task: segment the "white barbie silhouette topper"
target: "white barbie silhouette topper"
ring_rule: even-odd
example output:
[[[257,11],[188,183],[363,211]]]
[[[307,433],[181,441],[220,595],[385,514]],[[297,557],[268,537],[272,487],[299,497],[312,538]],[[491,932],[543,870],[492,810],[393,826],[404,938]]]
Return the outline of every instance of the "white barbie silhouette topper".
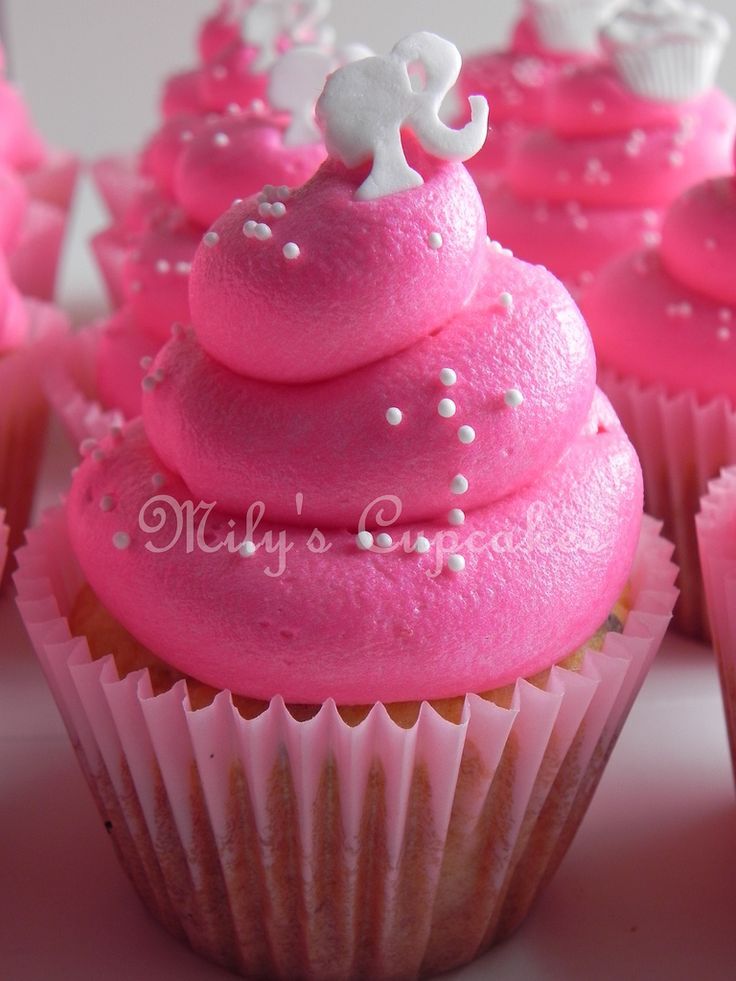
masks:
[[[400,41],[388,56],[366,58],[343,67],[329,77],[317,105],[317,115],[323,126],[328,151],[351,169],[373,158],[372,171],[356,193],[358,199],[374,199],[422,185],[423,179],[406,161],[401,139],[402,126],[411,129],[428,152],[442,159],[467,160],[481,149],[488,135],[488,104],[483,96],[470,96],[471,119],[461,130],[454,130],[440,121],[439,112],[443,100],[458,78],[462,62],[457,48],[450,42],[431,33],[418,32]],[[419,67],[423,74],[421,82],[415,68]]]
[[[315,46],[298,46],[289,50],[277,60],[271,69],[268,92],[269,103],[276,109],[291,113],[291,121],[284,135],[284,145],[307,145],[321,142],[322,136],[315,117],[315,106],[324,86],[327,76],[341,66],[374,55],[370,49],[360,44],[350,44],[333,53]]]
[[[334,40],[334,31],[332,27],[323,23],[330,10],[332,0],[253,0],[242,16],[242,36],[250,43],[260,49],[250,68],[254,73],[266,71],[277,59],[279,52],[279,41],[287,39],[296,44],[330,45]]]

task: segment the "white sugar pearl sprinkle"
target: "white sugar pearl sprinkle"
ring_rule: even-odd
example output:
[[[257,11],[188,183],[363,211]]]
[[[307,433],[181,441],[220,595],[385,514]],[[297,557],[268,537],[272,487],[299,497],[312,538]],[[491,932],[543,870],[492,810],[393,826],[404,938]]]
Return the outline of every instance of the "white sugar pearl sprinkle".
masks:
[[[454,508],[448,512],[447,519],[450,524],[456,526],[464,524],[465,520],[465,513],[462,509]]]
[[[502,307],[506,310],[510,310],[513,306],[513,297],[511,293],[504,291],[499,296],[499,302]]]
[[[476,437],[476,433],[472,426],[464,425],[459,427],[457,435],[460,442],[467,445],[473,443]]]
[[[250,557],[254,555],[256,551],[256,546],[254,542],[250,540],[247,540],[242,543],[238,550],[241,557]]]
[[[429,551],[431,544],[429,540],[424,536],[419,535],[414,544],[414,551],[419,554],[425,554]]]
[[[159,259],[156,263],[155,267],[157,272],[160,274],[166,274],[170,272],[171,268],[170,262],[164,259]]]
[[[271,205],[271,216],[278,218],[283,217],[286,213],[286,207],[282,201],[277,201]]]
[[[257,239],[261,241],[268,240],[272,235],[272,231],[270,227],[264,223],[258,223],[255,228],[254,234]]]
[[[523,403],[524,399],[523,395],[519,389],[511,388],[506,391],[504,395],[504,401],[507,406],[511,408],[517,408]]]
[[[265,217],[271,215],[272,211],[272,206],[269,202],[265,201],[260,203],[258,209],[260,215]]]
[[[127,549],[131,543],[130,535],[126,532],[122,531],[118,531],[112,535],[112,542],[115,548],[121,550]]]
[[[108,512],[113,510],[115,502],[111,495],[104,495],[100,500],[99,504],[100,508],[103,512]]]
[[[452,368],[442,368],[439,374],[439,379],[442,384],[447,387],[455,385],[457,381],[457,374]]]
[[[245,222],[242,229],[243,233],[246,237],[254,237],[256,228],[258,223],[252,219]]]
[[[393,540],[390,534],[384,532],[379,534],[378,534],[375,540],[377,545],[382,548],[389,548],[393,544]]]
[[[291,194],[291,189],[286,185],[282,185],[277,188],[277,195],[281,200],[285,200],[289,198]]]
[[[431,232],[428,237],[428,244],[431,249],[436,250],[440,249],[443,244],[443,239],[441,234],[437,232]]]
[[[451,399],[447,398],[443,398],[438,404],[437,410],[439,415],[444,418],[450,418],[456,414],[456,403]]]
[[[205,234],[203,238],[204,244],[209,247],[215,247],[219,242],[219,236],[215,231],[210,231]]]
[[[145,371],[149,369],[153,362],[153,358],[147,355],[140,358],[139,364],[141,368]]]
[[[388,423],[393,426],[399,425],[403,419],[403,413],[398,407],[391,407],[385,412],[385,417]]]
[[[155,389],[157,382],[156,378],[152,375],[148,375],[142,379],[141,383],[141,387],[143,391],[147,392],[151,392]]]
[[[449,570],[455,573],[463,571],[465,568],[465,558],[461,555],[457,554],[453,554],[448,557],[447,564]]]
[[[284,257],[288,260],[294,260],[300,257],[300,248],[295,242],[289,242],[284,245],[282,250]]]
[[[213,137],[213,144],[218,147],[227,147],[230,143],[230,138],[226,133],[222,132],[216,132]]]
[[[451,492],[455,494],[462,494],[466,493],[469,487],[469,483],[466,477],[461,474],[457,474],[452,480],[450,486]]]
[[[154,489],[160,489],[164,485],[165,481],[163,474],[157,472],[152,475],[151,479],[151,483]]]
[[[362,531],[357,534],[356,539],[357,547],[361,550],[368,550],[372,547],[374,539],[372,533],[368,531]]]

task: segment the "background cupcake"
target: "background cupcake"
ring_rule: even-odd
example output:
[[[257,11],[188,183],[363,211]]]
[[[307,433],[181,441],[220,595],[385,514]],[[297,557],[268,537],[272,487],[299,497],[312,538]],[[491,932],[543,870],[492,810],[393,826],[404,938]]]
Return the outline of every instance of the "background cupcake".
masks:
[[[598,31],[602,21],[624,0],[524,0],[507,49],[480,53],[465,59],[458,87],[464,96],[479,92],[487,98],[492,109],[492,121],[486,145],[467,165],[482,192],[491,188],[499,181],[515,147],[527,134],[545,123],[547,90],[560,75],[572,66],[596,60],[601,54]]]
[[[190,288],[194,330],[180,330],[156,357],[144,395],[143,417],[103,440],[77,470],[65,512],[53,512],[29,541],[17,579],[20,606],[106,822],[139,893],[162,922],[204,955],[242,973],[277,977],[393,977],[436,973],[471,959],[515,928],[568,846],[667,623],[674,596],[669,549],[648,520],[641,527],[641,483],[636,457],[606,399],[597,391],[591,341],[575,304],[552,275],[515,260],[488,240],[478,191],[459,162],[485,139],[487,106],[474,99],[469,125],[457,132],[440,123],[435,110],[460,69],[457,50],[433,35],[418,34],[398,44],[390,57],[352,64],[330,76],[320,106],[331,156],[311,181],[285,198],[285,213],[265,215],[257,197],[233,204],[209,230],[195,258]],[[160,505],[182,503],[206,490],[218,506],[194,549],[170,536]],[[378,135],[409,112],[415,136],[385,146]],[[414,93],[406,67],[420,59],[428,71],[427,88]],[[376,490],[400,500],[401,514],[370,507]],[[255,496],[265,504],[265,522],[242,517]],[[278,576],[279,543],[293,545]],[[243,234],[262,222],[271,234]]]
[[[680,572],[681,595],[674,622],[689,634],[707,635],[694,522],[700,496],[722,467],[736,460],[736,291],[733,274],[736,257],[736,181],[732,175],[700,183],[674,202],[665,219],[660,247],[625,256],[601,272],[595,283],[583,293],[580,302],[594,338],[599,359],[601,384],[613,402],[643,464],[647,510],[664,521],[667,534],[674,540]]]
[[[736,122],[734,102],[712,85],[729,31],[723,19],[696,3],[664,0],[651,4],[634,1],[601,29],[609,60],[582,67],[559,78],[547,92],[546,125],[530,135],[512,152],[503,184],[483,197],[493,235],[523,258],[544,264],[575,289],[587,285],[606,262],[639,246],[656,244],[666,206],[695,182],[727,172]]]
[[[736,493],[736,468],[731,467],[724,470],[720,476],[709,484],[708,493],[701,499],[701,507],[696,522],[708,618],[719,666],[732,758],[736,770]]]

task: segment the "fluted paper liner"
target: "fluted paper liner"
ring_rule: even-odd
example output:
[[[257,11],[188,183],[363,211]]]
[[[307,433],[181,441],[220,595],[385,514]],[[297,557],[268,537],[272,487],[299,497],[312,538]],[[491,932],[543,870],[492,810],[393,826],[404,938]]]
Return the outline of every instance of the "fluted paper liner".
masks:
[[[696,522],[708,615],[719,667],[731,752],[736,774],[736,467],[725,469],[720,477],[710,483],[707,495],[701,500],[701,510]]]
[[[150,187],[150,181],[139,173],[137,155],[124,155],[120,154],[99,159],[91,165],[91,172],[94,183],[112,219],[117,222],[122,222],[139,193]]]
[[[18,604],[105,823],[136,890],[165,927],[207,957],[247,976],[321,981],[370,977],[373,981],[428,976],[466,962],[515,929],[570,844],[624,720],[667,627],[676,593],[670,546],[646,518],[631,580],[632,606],[623,634],[609,633],[602,652],[587,651],[577,672],[553,666],[543,688],[519,679],[506,708],[472,694],[466,697],[459,725],[447,721],[425,702],[412,729],[399,727],[379,703],[359,726],[347,726],[330,699],[311,720],[296,722],[278,696],[260,716],[247,721],[235,710],[229,692],[221,692],[209,707],[192,711],[184,682],[154,697],[147,670],[119,679],[112,657],[92,662],[85,638],[71,636],[66,618],[84,579],[70,551],[63,510],[50,511],[19,553]]]
[[[5,519],[10,529],[9,551],[20,543],[27,524],[41,458],[48,414],[48,406],[42,389],[41,374],[44,365],[57,359],[68,323],[63,314],[54,307],[32,300],[27,300],[30,332],[29,340],[18,349],[0,356],[0,505],[5,509]]]
[[[113,427],[123,425],[124,417],[121,411],[105,409],[92,394],[96,389],[95,370],[95,354],[103,324],[94,324],[70,335],[66,344],[64,357],[44,373],[44,388],[50,403],[63,424],[70,439],[76,446],[87,439],[101,440]]]
[[[736,411],[727,399],[721,397],[702,404],[691,391],[672,396],[657,386],[645,386],[630,378],[622,378],[611,371],[599,371],[599,384],[611,401],[639,456],[643,470],[646,511],[663,522],[663,533],[675,544],[675,560],[679,568],[680,597],[675,608],[674,625],[689,635],[708,638],[708,627],[695,527],[695,519],[701,495],[706,492],[708,481],[717,476],[723,467],[736,462]]]

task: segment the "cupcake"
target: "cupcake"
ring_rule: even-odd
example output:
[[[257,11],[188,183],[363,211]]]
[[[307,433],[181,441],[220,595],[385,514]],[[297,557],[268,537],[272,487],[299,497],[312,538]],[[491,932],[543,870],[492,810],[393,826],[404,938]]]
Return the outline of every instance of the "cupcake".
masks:
[[[2,581],[7,555],[7,550],[9,530],[5,522],[5,515],[4,510],[0,507],[0,582]]]
[[[311,180],[288,195],[282,215],[264,215],[257,197],[233,204],[210,228],[196,254],[190,281],[192,326],[177,331],[150,366],[141,417],[99,442],[75,474],[65,509],[48,514],[21,554],[18,601],[109,832],[139,894],[162,923],[201,954],[248,977],[353,979],[429,976],[467,962],[514,930],[566,851],[669,619],[674,596],[670,548],[643,514],[637,458],[607,400],[596,388],[592,342],[576,305],[552,274],[515,259],[488,240],[481,199],[461,161],[483,145],[488,105],[474,96],[469,123],[459,131],[441,124],[437,111],[461,64],[456,48],[431,33],[407,37],[386,57],[356,62],[330,75],[318,107],[330,156]],[[407,67],[423,64],[427,85],[414,92]],[[242,234],[262,221],[270,235]]]
[[[601,56],[598,29],[604,19],[623,0],[524,0],[508,46],[502,51],[484,51],[465,60],[459,83],[461,94],[483,93],[492,108],[493,122],[485,145],[467,167],[484,193],[499,182],[513,148],[530,132],[544,125],[547,91],[558,77],[573,66],[592,63]]]
[[[736,106],[712,84],[728,31],[722,19],[696,3],[666,0],[643,4],[637,0],[611,20],[601,31],[608,58],[559,77],[549,89],[545,124],[513,149],[502,185],[484,195],[488,219],[496,237],[523,258],[544,264],[575,290],[589,284],[605,263],[640,246],[656,244],[666,207],[693,183],[727,172],[736,124]]]
[[[3,512],[3,551],[6,546],[11,550],[20,543],[29,517],[42,450],[48,412],[42,388],[41,374],[44,365],[58,356],[66,323],[62,314],[49,305],[34,300],[22,299],[11,281],[5,259],[0,254],[0,508]]]
[[[708,618],[719,666],[728,732],[733,762],[736,772],[736,495],[736,466],[722,470],[721,475],[708,484],[708,492],[701,500],[700,511],[696,518],[696,523]]]
[[[182,118],[205,117],[211,113],[221,114],[234,107],[244,109],[260,107],[267,97],[270,71],[279,55],[294,45],[315,44],[329,49],[334,32],[324,21],[330,6],[329,2],[296,4],[288,0],[234,0],[220,4],[213,15],[205,21],[200,31],[197,45],[201,64],[194,69],[173,75],[165,82],[161,102],[163,120],[172,120],[175,129],[190,129],[189,122],[182,126]],[[104,158],[93,166],[94,179],[113,219],[121,223],[140,195],[150,189],[149,176],[136,157],[123,154]]]
[[[733,272],[736,261],[736,179],[731,166],[731,175],[697,184],[674,203],[665,217],[660,246],[625,256],[604,269],[580,298],[596,347],[600,368],[600,383],[615,406],[642,462],[647,510],[664,522],[665,532],[674,542],[680,571],[681,596],[675,614],[675,623],[685,632],[705,638],[707,631],[694,520],[700,496],[722,467],[736,461],[736,287]]]
[[[0,46],[0,212],[0,248],[5,253],[13,280],[22,293],[47,301],[53,297],[66,224],[79,166],[73,156],[48,148],[31,123],[27,109],[19,93],[4,77],[4,53]]]
[[[338,56],[310,47],[291,48],[272,68],[269,92],[270,105],[213,117],[178,117],[165,123],[143,150],[141,168],[152,179],[152,187],[131,207],[125,220],[97,237],[95,244],[102,269],[122,301],[119,309],[76,340],[70,353],[71,369],[59,372],[52,389],[54,403],[76,441],[98,436],[111,425],[139,414],[144,370],[171,332],[172,325],[189,321],[188,276],[195,250],[210,224],[235,200],[261,192],[258,222],[244,233],[255,238],[270,233],[264,218],[278,219],[286,207],[284,200],[289,188],[301,185],[316,171],[326,153],[313,111],[326,76],[338,63]],[[345,60],[365,55],[365,49],[352,48],[339,54]]]

